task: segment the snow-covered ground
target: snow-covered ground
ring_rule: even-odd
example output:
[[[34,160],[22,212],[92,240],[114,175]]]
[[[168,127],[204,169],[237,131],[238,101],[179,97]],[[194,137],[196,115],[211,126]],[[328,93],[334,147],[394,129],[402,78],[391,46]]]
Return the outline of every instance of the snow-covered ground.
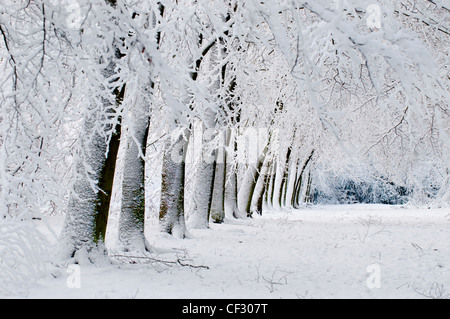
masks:
[[[229,220],[223,225],[213,225],[207,230],[190,230],[194,238],[182,240],[175,239],[169,236],[148,234],[149,241],[157,251],[148,258],[134,259],[135,264],[107,264],[67,266],[73,272],[43,279],[31,288],[28,297],[37,298],[242,298],[258,299],[267,298],[450,298],[450,210],[423,210],[408,208],[374,205],[353,205],[349,206],[323,206],[288,212],[267,212],[264,216],[246,220]],[[121,257],[115,257],[116,262],[126,260]]]

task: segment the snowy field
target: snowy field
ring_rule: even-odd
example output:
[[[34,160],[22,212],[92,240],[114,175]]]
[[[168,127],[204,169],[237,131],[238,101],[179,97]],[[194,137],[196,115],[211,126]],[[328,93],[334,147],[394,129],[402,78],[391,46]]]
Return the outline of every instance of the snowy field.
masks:
[[[355,205],[350,206],[324,206],[282,213],[278,212],[268,213],[261,217],[245,220],[229,220],[223,225],[212,225],[210,230],[191,230],[192,239],[178,240],[166,235],[148,236],[156,251],[148,257],[132,258],[133,264],[122,263],[131,259],[115,256],[113,264],[80,265],[78,270],[79,288],[68,288],[68,274],[44,279],[31,288],[29,298],[162,298],[166,299],[203,298],[269,298],[450,298],[450,210],[425,210],[375,205]],[[54,219],[52,224],[58,227],[58,220]]]

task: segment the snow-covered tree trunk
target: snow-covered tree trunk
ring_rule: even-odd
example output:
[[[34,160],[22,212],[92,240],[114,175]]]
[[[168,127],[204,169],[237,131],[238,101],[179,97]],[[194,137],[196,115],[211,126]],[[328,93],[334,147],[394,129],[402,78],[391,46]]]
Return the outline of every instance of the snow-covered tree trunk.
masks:
[[[222,223],[225,218],[225,208],[224,204],[225,198],[226,168],[225,139],[225,132],[221,131],[219,134],[219,145],[217,151],[216,160],[215,158],[213,193],[210,211],[211,219],[214,223]]]
[[[270,174],[268,177],[268,188],[266,193],[266,197],[265,201],[266,201],[268,207],[273,209],[274,207],[274,198],[275,186],[277,167],[277,162],[272,160],[272,162],[270,168]]]
[[[108,218],[121,133],[120,118],[117,114],[117,107],[122,104],[125,94],[126,88],[125,84],[120,85],[120,77],[116,77],[117,71],[117,62],[125,56],[121,51],[120,47],[125,40],[118,41],[114,37],[108,38],[112,41],[96,62],[100,64],[108,63],[107,67],[99,71],[105,80],[105,84],[100,84],[100,96],[94,98],[91,106],[86,108],[84,113],[83,134],[80,138],[78,153],[75,159],[75,180],[70,195],[64,227],[61,236],[63,243],[62,254],[74,257],[78,251],[85,250],[90,253],[96,250],[106,254],[106,249],[104,244]],[[105,18],[112,24],[105,26],[104,32],[116,33],[118,27],[114,21],[116,12]],[[117,4],[115,0],[106,0],[107,5],[115,8]]]
[[[224,200],[224,204],[225,214],[227,218],[238,218],[242,217],[238,209],[238,192],[237,171],[236,154],[237,150],[236,133],[236,129],[227,129],[226,167],[226,175]]]
[[[315,150],[313,150],[308,158],[307,158],[302,167],[298,172],[297,178],[295,182],[294,191],[292,202],[294,208],[299,208],[300,205],[302,201],[301,202],[302,191],[304,188],[303,181],[306,180],[305,173],[308,166],[312,160],[315,152]]]
[[[259,180],[256,185],[255,190],[255,194],[253,199],[252,208],[252,212],[262,215],[263,213],[264,204],[267,203],[267,198],[269,191],[270,176],[271,168],[271,161],[266,157],[264,164],[261,168]]]
[[[67,208],[65,222],[61,236],[62,246],[62,258],[74,257],[78,251],[84,250],[86,252],[90,253],[98,248],[101,251],[105,252],[104,243],[104,235],[106,232],[106,226],[113,180],[116,156],[117,156],[118,136],[113,137],[110,144],[112,150],[105,156],[108,146],[105,141],[104,137],[95,132],[96,124],[96,118],[90,118],[86,120],[83,128],[86,135],[82,137],[81,146],[84,150],[79,152],[75,166],[75,179]],[[105,189],[99,189],[102,185]]]
[[[194,202],[193,216],[190,216],[190,226],[195,229],[208,228],[210,219],[217,223],[223,222],[224,216],[224,200],[223,187],[225,170],[224,161],[224,143],[221,139],[223,132],[217,132],[216,127],[220,105],[217,99],[220,88],[219,47],[218,49],[217,40],[213,40],[210,44],[201,54],[199,58],[196,62],[196,71],[190,75],[192,79],[206,84],[211,97],[215,103],[210,106],[203,114],[203,143],[204,141],[203,157],[199,165],[196,176],[196,189],[194,195]],[[200,36],[200,46],[203,41],[203,36]],[[202,75],[206,76],[203,80]]]
[[[208,21],[216,23],[222,21],[219,25],[207,25],[214,33],[219,32],[218,35],[214,35],[208,46],[203,50],[201,58],[196,63],[197,71],[201,68],[204,78],[200,79],[207,87],[210,94],[211,105],[206,111],[204,117],[205,132],[212,136],[207,136],[215,144],[211,146],[207,144],[205,158],[198,172],[198,181],[195,199],[196,203],[196,227],[203,228],[208,226],[210,219],[216,223],[222,223],[225,218],[225,197],[227,178],[227,150],[228,138],[224,115],[228,110],[233,102],[230,98],[233,94],[236,85],[234,75],[230,76],[231,80],[226,78],[229,76],[227,69],[229,63],[221,64],[227,59],[229,52],[228,42],[231,37],[231,29],[233,24],[229,24],[232,15],[229,9],[237,10],[230,5],[226,9],[226,13],[220,19]],[[227,205],[232,211],[231,215],[235,214],[235,204]],[[197,81],[200,72],[195,72],[192,78]],[[200,45],[203,40],[203,35],[200,35]],[[235,193],[235,188],[230,192]]]
[[[185,221],[184,206],[185,168],[186,153],[188,140],[185,132],[177,133],[174,145],[170,139],[166,142],[166,151],[163,158],[162,175],[161,197],[160,216],[159,214],[161,230],[178,238],[185,238],[187,234]]]
[[[305,198],[304,200],[306,204],[312,203],[313,199],[312,195],[312,174],[310,171],[308,174],[307,188],[306,189]]]
[[[214,126],[215,114],[209,109],[206,116],[207,122],[202,122],[201,137],[202,142],[200,146],[202,149],[202,155],[200,161],[194,164],[198,165],[195,177],[195,187],[193,201],[193,210],[189,217],[189,226],[194,229],[204,229],[209,227],[210,212],[212,203],[214,181],[215,163],[215,157],[209,153],[211,153],[208,146],[210,145],[212,136],[209,136],[210,129],[205,129]],[[206,149],[202,148],[206,145]]]
[[[286,206],[287,192],[287,188],[289,180],[289,171],[292,152],[292,148],[290,146],[286,154],[286,159],[284,164],[282,167],[282,178],[279,193],[279,204],[281,208],[285,208]]]
[[[119,241],[123,250],[144,250],[145,239],[144,232],[145,210],[145,157],[149,125],[149,119],[148,115],[149,107],[147,99],[138,97],[134,103],[125,120],[129,121],[127,127],[128,131],[125,139],[121,140],[126,146],[122,179],[121,209],[119,221]]]
[[[155,99],[152,105],[153,106],[152,115],[150,119],[150,128],[146,151],[146,181],[145,185],[146,199],[146,230],[153,233],[156,233],[160,232],[160,222],[159,217],[160,213],[161,201],[162,169],[167,141],[166,133],[168,129],[162,115],[159,110],[158,104],[163,102],[162,101]]]
[[[238,197],[238,209],[245,214],[246,218],[251,216],[249,209],[251,206],[252,186],[256,177],[256,173],[257,167],[253,164],[246,168],[244,174],[242,181],[239,186]]]
[[[261,211],[262,211],[264,207],[269,208],[269,209],[273,208],[271,194],[272,196],[272,183],[274,167],[274,163],[271,159],[268,163],[266,174],[264,178],[265,178],[264,188],[263,197],[261,205]]]
[[[95,230],[94,238],[95,242],[104,242],[105,240],[107,227],[109,216],[109,212],[113,187],[115,172],[117,164],[117,158],[120,145],[121,131],[122,130],[121,125],[117,125],[115,132],[111,137],[108,147],[108,155],[107,155],[100,174],[99,187],[98,198],[96,207],[95,224],[94,230]]]
[[[270,142],[269,140],[259,155],[258,151],[254,152],[252,151],[253,147],[250,146],[248,152],[250,162],[247,169],[245,173],[245,177],[240,189],[239,198],[239,209],[246,213],[247,217],[251,217],[253,212],[252,209],[252,205],[255,193],[256,188],[261,177],[261,173],[266,160],[269,148]],[[250,134],[250,143],[258,143],[258,138],[254,137],[258,135],[252,136],[254,134]],[[256,157],[256,162],[252,164],[252,158]]]
[[[221,61],[226,61],[230,54],[230,49],[235,50],[237,49],[230,44],[233,42],[233,23],[228,25],[237,9],[237,3],[230,2],[226,13],[222,19],[224,26],[228,24],[227,28],[219,38],[219,43],[221,46],[220,52],[216,47],[213,53],[217,56],[212,60],[217,78],[215,85],[216,91],[220,92],[218,99],[220,106],[219,114],[223,114],[217,118],[220,129],[218,136],[218,146],[215,164],[213,195],[211,209],[211,219],[216,223],[220,223],[224,222],[227,208],[232,216],[237,216],[237,198],[236,191],[237,184],[236,177],[236,170],[233,169],[234,141],[231,131],[224,123],[229,119],[231,125],[235,125],[238,121],[238,114],[233,114],[236,106],[235,96],[235,92],[237,84],[232,64],[228,62],[223,65]],[[227,181],[231,187],[228,196],[229,203],[226,205],[226,195]],[[230,118],[225,118],[225,114],[232,114]]]

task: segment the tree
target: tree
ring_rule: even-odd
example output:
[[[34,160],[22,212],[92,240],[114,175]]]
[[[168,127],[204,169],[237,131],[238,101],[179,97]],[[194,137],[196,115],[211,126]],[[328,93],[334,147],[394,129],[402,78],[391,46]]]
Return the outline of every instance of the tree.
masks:
[[[121,50],[121,42],[125,41],[115,37],[117,25],[114,21],[119,18],[115,7],[116,3],[108,0],[106,5],[98,2],[91,10],[99,9],[98,13],[108,12],[103,22],[104,30],[95,30],[91,34],[83,31],[81,39],[89,43],[92,37],[104,37],[107,50],[99,51],[99,56],[90,56],[89,58],[101,65],[107,66],[98,73],[91,76],[103,76],[104,80],[99,81],[100,85],[92,87],[93,98],[88,101],[82,119],[81,127],[84,134],[78,137],[78,146],[74,160],[74,181],[68,203],[67,214],[61,238],[65,243],[68,255],[73,258],[78,251],[86,250],[89,254],[97,249],[104,250],[104,242],[111,198],[114,175],[121,131],[119,125],[120,109],[125,93],[125,85],[118,76],[117,61],[125,55]],[[109,32],[113,34],[112,39],[104,35]],[[95,24],[98,20],[88,21]],[[93,54],[98,54],[94,50]],[[82,69],[82,74],[86,71]]]
[[[152,57],[147,52],[145,46],[141,45],[139,51],[130,52],[129,63],[135,66],[136,72],[132,83],[128,85],[134,89],[128,90],[128,98],[125,102],[128,106],[123,115],[123,120],[127,126],[127,130],[122,141],[124,149],[122,173],[116,177],[120,179],[115,182],[121,190],[121,209],[119,218],[118,233],[120,245],[124,251],[133,250],[143,251],[150,248],[146,244],[144,232],[146,207],[145,192],[145,173],[147,146],[147,141],[151,127],[151,112],[154,108],[152,105],[154,100],[153,96],[155,84],[152,80],[152,76],[147,76],[146,71],[152,71],[151,61]],[[154,29],[161,23],[160,19],[164,16],[165,6],[159,3],[154,8],[136,5],[133,8],[132,20],[137,22],[135,27],[143,30]],[[157,50],[161,44],[161,32],[157,31],[155,35]],[[142,63],[149,65],[149,68],[143,68],[144,72],[137,71],[142,67]],[[135,36],[131,31],[130,35]],[[129,42],[134,41],[130,38]]]

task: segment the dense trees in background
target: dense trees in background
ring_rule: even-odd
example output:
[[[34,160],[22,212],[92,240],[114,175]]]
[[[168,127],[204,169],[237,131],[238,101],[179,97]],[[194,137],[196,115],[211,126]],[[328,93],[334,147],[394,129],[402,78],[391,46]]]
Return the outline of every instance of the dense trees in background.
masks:
[[[65,213],[65,225],[60,238],[63,258],[76,257],[79,252],[107,251],[104,244],[106,236],[122,251],[152,249],[145,240],[145,226],[150,225],[179,238],[189,236],[188,228],[208,228],[211,222],[222,223],[228,218],[245,218],[269,208],[298,208],[331,185],[329,177],[345,175],[354,180],[369,176],[406,189],[417,198],[432,197],[441,203],[448,203],[450,196],[449,151],[450,115],[449,106],[449,8],[441,1],[380,1],[375,7],[360,1],[306,1],[170,0],[150,1],[94,0],[63,1],[49,0],[0,0],[0,212],[2,232],[6,233],[19,220],[30,220],[39,213]]]

